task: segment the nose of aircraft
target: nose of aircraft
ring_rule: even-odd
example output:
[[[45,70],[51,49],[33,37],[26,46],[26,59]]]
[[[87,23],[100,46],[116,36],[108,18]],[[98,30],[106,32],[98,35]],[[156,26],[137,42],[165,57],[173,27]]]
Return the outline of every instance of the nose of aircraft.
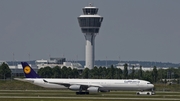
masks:
[[[152,88],[154,88],[154,85],[152,84],[149,86]]]

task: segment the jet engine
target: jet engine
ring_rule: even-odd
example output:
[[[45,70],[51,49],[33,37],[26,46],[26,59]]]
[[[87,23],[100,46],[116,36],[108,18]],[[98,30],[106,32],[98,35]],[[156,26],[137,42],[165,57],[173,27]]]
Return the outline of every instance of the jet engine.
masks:
[[[79,85],[72,85],[68,88],[71,90],[77,91],[81,90],[81,86]]]
[[[99,92],[99,87],[89,87],[87,90],[90,92],[94,92],[95,93]]]

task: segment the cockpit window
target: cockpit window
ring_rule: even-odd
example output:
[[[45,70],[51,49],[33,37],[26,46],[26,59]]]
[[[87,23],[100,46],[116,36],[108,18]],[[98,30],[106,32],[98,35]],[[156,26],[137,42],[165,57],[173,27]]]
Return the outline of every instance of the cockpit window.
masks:
[[[152,83],[148,83],[146,84],[150,84]]]

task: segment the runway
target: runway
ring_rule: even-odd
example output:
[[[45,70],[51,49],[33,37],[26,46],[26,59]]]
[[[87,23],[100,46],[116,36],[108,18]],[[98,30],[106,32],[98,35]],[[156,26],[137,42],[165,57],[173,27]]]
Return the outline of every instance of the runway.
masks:
[[[147,101],[153,101],[151,100],[158,101],[180,101],[180,92],[161,92],[157,92],[156,95],[136,95],[135,92],[126,92],[120,91],[122,92],[116,91],[118,92],[103,93],[96,93],[88,95],[75,95],[75,93],[68,90],[66,91],[56,91],[58,90],[51,91],[45,90],[47,91],[14,91],[8,90],[10,91],[0,91],[0,100],[3,101],[7,101],[7,99],[12,100],[12,99],[16,101],[20,101],[24,99],[24,100],[28,99],[28,101],[33,101],[39,99],[43,99],[43,101],[49,101],[56,100],[54,101],[66,100],[79,101],[79,100],[83,101],[87,100],[100,101],[105,100],[110,100],[117,101],[115,100],[132,101],[140,101],[138,100]]]

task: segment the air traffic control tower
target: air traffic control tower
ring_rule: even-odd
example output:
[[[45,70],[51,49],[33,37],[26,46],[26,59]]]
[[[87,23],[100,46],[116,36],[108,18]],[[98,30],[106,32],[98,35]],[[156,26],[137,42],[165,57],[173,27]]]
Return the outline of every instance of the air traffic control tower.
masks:
[[[86,41],[86,50],[85,55],[86,53],[86,59],[85,68],[93,69],[92,68],[94,67],[94,63],[95,53],[94,55],[95,38],[97,34],[98,32],[99,34],[99,30],[101,26],[102,20],[103,22],[103,17],[97,14],[98,10],[98,8],[93,6],[91,5],[93,4],[89,4],[89,6],[85,7],[82,9],[84,14],[79,16],[78,19],[79,25],[81,28],[81,30],[85,37]]]

